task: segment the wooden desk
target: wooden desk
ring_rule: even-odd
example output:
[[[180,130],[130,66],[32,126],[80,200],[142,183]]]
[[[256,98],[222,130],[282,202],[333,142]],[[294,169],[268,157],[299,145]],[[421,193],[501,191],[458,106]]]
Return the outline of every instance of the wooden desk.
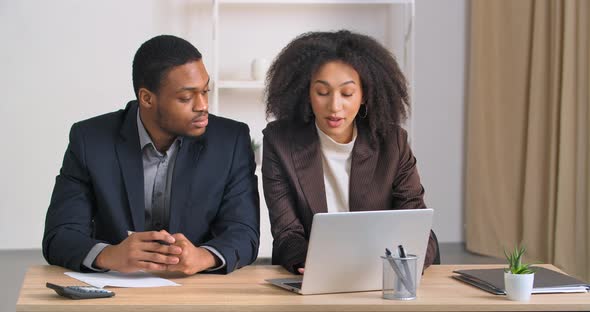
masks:
[[[289,277],[290,273],[277,266],[249,266],[236,271],[227,276],[206,274],[184,277],[163,276],[181,284],[183,287],[141,288],[129,289],[115,288],[116,296],[108,299],[72,300],[61,298],[45,286],[46,281],[64,285],[82,285],[82,283],[63,274],[67,270],[53,266],[34,266],[27,271],[17,303],[17,311],[108,311],[112,312],[125,311],[260,311],[575,311],[590,310],[590,294],[555,294],[533,295],[529,303],[520,303],[507,300],[504,296],[496,296],[450,278],[452,270],[460,268],[491,268],[499,265],[441,265],[431,267],[425,273],[415,301],[406,301],[382,300],[380,291],[322,295],[299,295],[268,284],[264,280],[270,278]],[[554,270],[553,266],[545,266]]]

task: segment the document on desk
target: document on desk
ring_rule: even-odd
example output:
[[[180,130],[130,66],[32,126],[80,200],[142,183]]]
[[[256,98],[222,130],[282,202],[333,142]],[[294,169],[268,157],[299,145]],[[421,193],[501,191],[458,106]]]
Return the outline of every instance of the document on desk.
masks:
[[[170,286],[181,286],[181,285],[166,279],[154,275],[147,272],[124,273],[113,271],[108,272],[94,273],[64,272],[64,274],[85,283],[96,287],[103,288],[106,286],[116,287],[135,288],[157,287]]]

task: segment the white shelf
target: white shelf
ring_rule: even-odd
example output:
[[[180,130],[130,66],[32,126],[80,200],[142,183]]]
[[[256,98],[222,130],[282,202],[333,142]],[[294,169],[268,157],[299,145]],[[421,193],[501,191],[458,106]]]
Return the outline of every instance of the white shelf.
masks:
[[[415,0],[218,0],[219,4],[400,4],[413,3]]]
[[[282,41],[279,38],[269,39],[273,33],[284,33],[287,38],[313,30],[331,30],[343,28],[380,37],[387,46],[400,59],[400,64],[411,86],[413,79],[413,34],[414,0],[212,0],[212,63],[211,78],[214,82],[210,102],[210,111],[215,114],[228,113],[235,101],[231,90],[264,91],[264,81],[247,80],[248,65],[253,59],[261,57],[271,61],[281,49],[273,46],[272,42]],[[232,59],[229,64],[221,59],[222,48],[227,58],[227,47],[221,47],[220,43],[234,42],[236,35],[225,41],[230,26],[248,36],[252,43],[244,48],[244,54],[239,64]],[[309,11],[311,27],[305,20],[299,23],[288,18],[284,21],[271,18],[276,15],[285,17],[285,12],[290,12],[293,8],[295,16],[301,19],[305,11]],[[388,14],[384,23],[380,14],[378,23],[373,24],[373,17],[366,14],[371,11]],[[334,6],[335,14],[324,22],[316,11],[321,10],[331,13]],[[261,20],[269,22],[265,25],[257,21],[247,22],[255,14],[261,14]],[[243,10],[243,26],[238,26],[239,14]],[[351,17],[358,10],[362,13],[358,21]],[[410,137],[412,137],[412,123],[409,119],[408,128]],[[346,22],[334,23],[341,14]],[[252,101],[254,92],[248,92],[248,101]],[[220,96],[228,95],[224,102],[220,104]],[[226,22],[223,35],[221,21]],[[260,46],[257,53],[252,46]],[[289,42],[281,42],[282,48]],[[225,80],[220,76],[232,77]],[[224,64],[222,76],[221,64]],[[380,25],[384,26],[366,26],[364,25]],[[229,115],[237,119],[241,117]],[[301,31],[294,30],[301,27]],[[400,50],[394,51],[394,47]]]
[[[272,121],[273,117],[265,118],[264,101],[261,95],[265,87],[265,81],[248,80],[251,61],[257,58],[264,58],[271,61],[289,41],[287,40],[308,31],[321,30],[350,29],[357,32],[370,34],[380,38],[387,48],[396,54],[411,86],[413,85],[413,38],[414,0],[212,0],[213,4],[211,13],[212,29],[212,57],[213,65],[210,74],[213,83],[209,109],[212,113],[246,122],[250,128],[253,138],[260,142],[262,138],[261,133],[267,122]],[[257,165],[256,172],[260,197],[260,242],[259,257],[270,257],[272,253],[272,237],[270,228],[269,213],[265,203],[262,182],[261,166]],[[411,137],[413,124],[409,118],[409,136]],[[247,38],[246,45],[241,42],[243,37]]]
[[[222,89],[263,89],[264,87],[264,81],[260,80],[256,81],[257,80],[222,80],[217,82],[217,88]]]

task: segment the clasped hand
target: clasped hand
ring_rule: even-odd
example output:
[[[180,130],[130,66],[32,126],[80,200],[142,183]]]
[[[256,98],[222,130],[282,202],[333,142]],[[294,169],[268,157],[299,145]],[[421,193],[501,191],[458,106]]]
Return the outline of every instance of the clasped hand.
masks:
[[[216,263],[215,257],[207,249],[195,246],[183,234],[179,233],[172,235],[162,229],[161,231],[137,232],[130,235],[118,245],[112,245],[105,247],[95,260],[95,265],[100,268],[125,272],[133,272],[141,270],[162,271],[169,271],[180,272],[189,275],[214,267]],[[159,242],[164,242],[171,245],[166,245]]]

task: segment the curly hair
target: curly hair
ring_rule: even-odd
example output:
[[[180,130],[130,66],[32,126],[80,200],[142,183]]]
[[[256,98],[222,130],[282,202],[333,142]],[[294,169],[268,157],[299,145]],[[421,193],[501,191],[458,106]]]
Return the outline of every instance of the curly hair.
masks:
[[[310,32],[302,34],[289,43],[279,54],[270,67],[266,77],[267,81],[265,93],[266,111],[267,118],[274,117],[278,120],[287,120],[295,123],[306,124],[314,120],[309,91],[312,76],[327,62],[340,61],[353,67],[359,75],[362,84],[363,98],[368,114],[363,118],[357,115],[356,123],[365,123],[369,127],[371,141],[375,142],[385,138],[393,125],[399,125],[406,120],[409,107],[409,98],[406,80],[392,53],[372,37],[344,30],[333,32]]]

